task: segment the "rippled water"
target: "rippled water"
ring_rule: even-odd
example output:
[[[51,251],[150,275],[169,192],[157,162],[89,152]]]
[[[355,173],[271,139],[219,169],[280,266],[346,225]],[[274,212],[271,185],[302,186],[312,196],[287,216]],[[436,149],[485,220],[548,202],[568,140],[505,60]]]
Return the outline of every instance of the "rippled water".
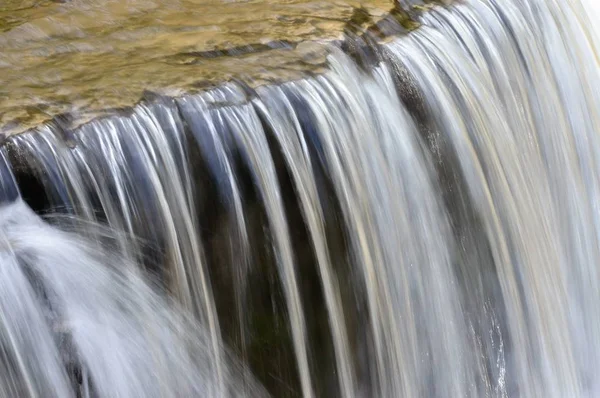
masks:
[[[0,4],[0,130],[3,134],[20,132],[38,125],[59,114],[68,113],[80,123],[111,109],[133,106],[148,91],[174,95],[214,86],[233,77],[258,84],[276,80],[300,79],[307,71],[320,71],[324,64],[325,48],[312,42],[339,39],[348,24],[366,26],[373,24],[394,8],[394,0],[346,0],[340,1],[282,0],[273,1],[259,0],[175,0],[171,1],[143,0],[3,0]]]
[[[420,29],[377,45],[367,37],[328,47],[327,71],[301,79],[254,88],[238,80],[201,93],[147,100],[129,112],[96,119],[73,130],[57,119],[28,133],[9,137],[2,148],[0,162],[0,251],[3,273],[0,283],[2,370],[0,389],[6,396],[188,396],[499,397],[595,397],[600,391],[595,375],[600,367],[600,275],[596,265],[600,258],[600,117],[598,34],[592,18],[599,9],[589,0],[469,0],[450,6],[430,6],[419,16]]]

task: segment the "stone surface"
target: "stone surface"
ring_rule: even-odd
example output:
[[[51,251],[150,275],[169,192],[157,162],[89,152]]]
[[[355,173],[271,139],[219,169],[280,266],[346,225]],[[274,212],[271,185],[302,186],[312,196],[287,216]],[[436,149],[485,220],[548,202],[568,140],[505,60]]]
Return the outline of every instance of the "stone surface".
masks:
[[[7,135],[20,132],[35,126],[56,115],[68,113],[83,121],[116,108],[128,107],[136,103],[146,90],[170,96],[201,89],[236,77],[256,86],[271,81],[295,79],[310,71],[322,70],[325,52],[319,42],[340,38],[347,26],[369,24],[387,15],[394,5],[392,0],[317,0],[170,0],[3,0],[0,6],[0,133]],[[310,44],[296,45],[310,41],[318,41]]]

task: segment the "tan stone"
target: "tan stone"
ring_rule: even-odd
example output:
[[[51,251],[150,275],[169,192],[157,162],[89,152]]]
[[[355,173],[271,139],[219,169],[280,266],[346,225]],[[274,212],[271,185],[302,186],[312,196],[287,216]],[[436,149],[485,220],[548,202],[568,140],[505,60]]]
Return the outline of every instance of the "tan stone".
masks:
[[[356,8],[363,7],[374,20],[383,17],[393,6],[393,0],[341,1],[279,0],[62,0],[3,0],[0,10],[0,132],[11,135],[37,125],[57,114],[68,112],[85,119],[102,111],[134,105],[146,90],[164,94],[175,95],[200,89],[234,78],[243,79],[253,86],[276,80],[300,78],[307,70],[316,71],[322,66],[325,54],[322,48],[306,43],[296,49],[296,44],[312,41],[338,39]]]

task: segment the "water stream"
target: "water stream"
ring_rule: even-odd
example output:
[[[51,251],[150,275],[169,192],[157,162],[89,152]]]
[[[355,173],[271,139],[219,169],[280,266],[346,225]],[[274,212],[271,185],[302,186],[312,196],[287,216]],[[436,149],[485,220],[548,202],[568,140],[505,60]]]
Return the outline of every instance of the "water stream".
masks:
[[[599,8],[590,0],[467,0],[451,5],[427,6],[415,31],[379,44],[357,39],[349,53],[331,45],[326,72],[298,80],[252,88],[237,80],[197,95],[157,97],[126,112],[96,119],[72,131],[57,120],[32,131],[6,138],[0,153],[0,394],[7,397],[161,397],[222,396],[332,397],[593,397],[600,394],[600,305],[600,93],[600,33],[594,23]]]

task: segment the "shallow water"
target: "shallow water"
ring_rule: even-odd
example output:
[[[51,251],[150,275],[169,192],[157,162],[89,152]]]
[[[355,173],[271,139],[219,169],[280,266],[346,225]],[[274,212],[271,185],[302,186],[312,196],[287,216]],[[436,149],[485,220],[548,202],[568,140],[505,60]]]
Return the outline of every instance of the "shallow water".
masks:
[[[58,114],[69,113],[86,120],[105,110],[132,106],[148,91],[174,95],[209,87],[234,77],[258,84],[276,80],[300,79],[307,71],[318,71],[324,62],[324,49],[310,41],[340,39],[346,24],[355,19],[357,10],[363,10],[370,20],[365,22],[365,26],[379,20],[394,7],[393,0],[339,1],[282,0],[274,1],[177,0],[168,2],[151,0],[77,0],[63,1],[41,0],[4,0],[0,6],[0,126],[2,133],[19,132],[37,125]]]

